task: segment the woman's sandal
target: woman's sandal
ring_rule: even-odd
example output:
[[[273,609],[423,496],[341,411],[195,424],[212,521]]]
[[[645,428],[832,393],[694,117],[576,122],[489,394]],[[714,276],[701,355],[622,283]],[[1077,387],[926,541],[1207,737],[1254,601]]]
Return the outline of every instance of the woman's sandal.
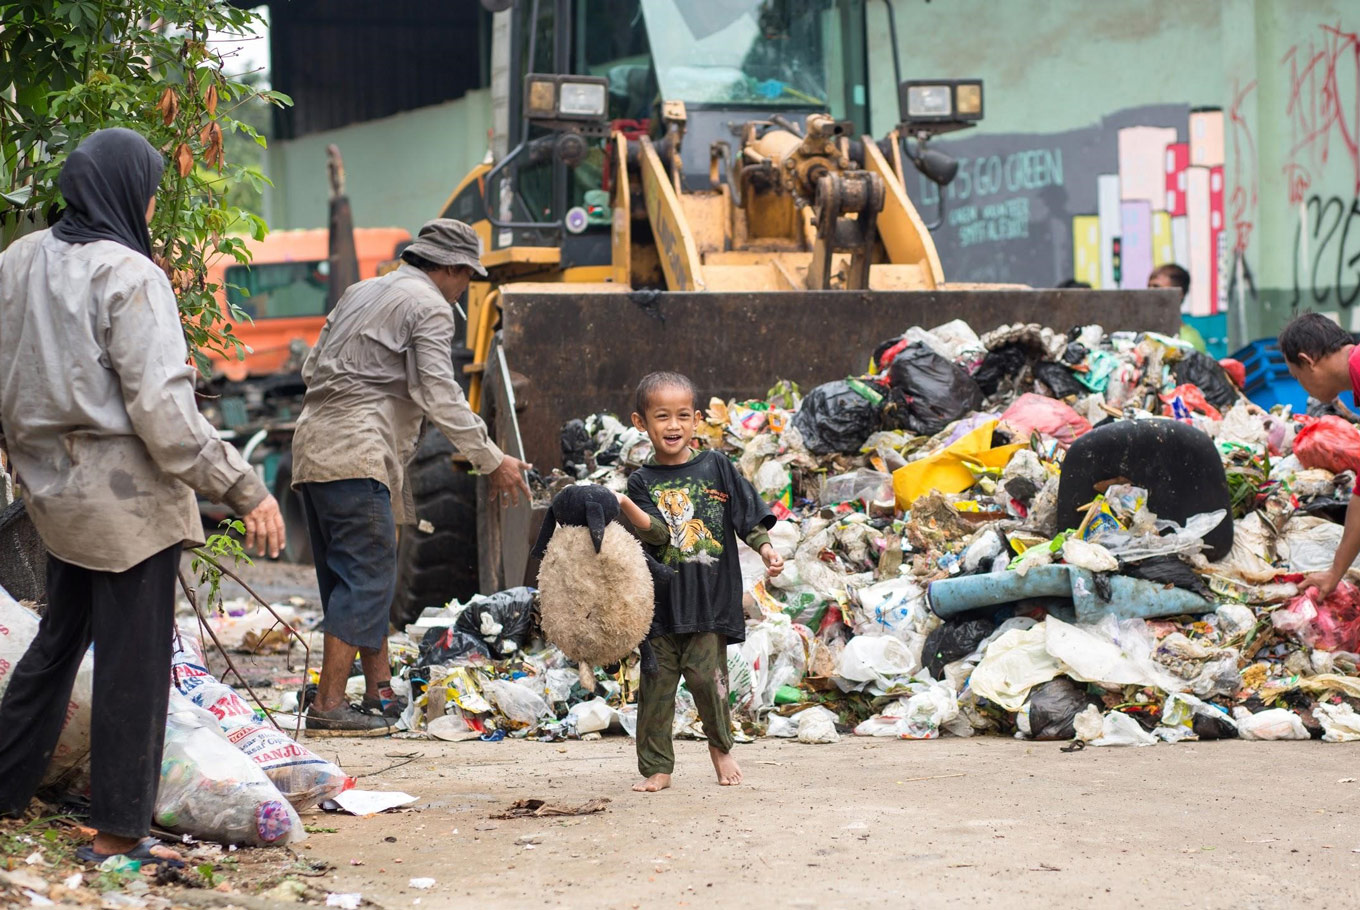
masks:
[[[145,838],[133,848],[125,852],[105,854],[95,851],[92,845],[83,845],[76,850],[76,859],[86,863],[99,864],[115,856],[121,856],[132,861],[138,861],[144,864],[159,864],[172,868],[182,868],[184,864],[183,860],[158,856],[151,852],[154,847],[161,846],[161,842],[154,838]]]

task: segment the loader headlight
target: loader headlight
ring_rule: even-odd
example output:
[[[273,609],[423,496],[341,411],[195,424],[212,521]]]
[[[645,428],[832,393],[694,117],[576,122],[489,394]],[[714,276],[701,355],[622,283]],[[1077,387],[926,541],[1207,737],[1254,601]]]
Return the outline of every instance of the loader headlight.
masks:
[[[525,98],[525,114],[529,119],[559,121],[601,120],[607,116],[607,79],[593,77],[531,74],[526,77]]]
[[[983,117],[983,100],[982,81],[974,79],[966,80],[927,80],[903,82],[899,88],[899,98],[903,122],[916,124],[953,123],[969,125]]]
[[[603,117],[606,112],[606,85],[602,83],[566,82],[561,84],[559,96],[559,111],[562,116]]]

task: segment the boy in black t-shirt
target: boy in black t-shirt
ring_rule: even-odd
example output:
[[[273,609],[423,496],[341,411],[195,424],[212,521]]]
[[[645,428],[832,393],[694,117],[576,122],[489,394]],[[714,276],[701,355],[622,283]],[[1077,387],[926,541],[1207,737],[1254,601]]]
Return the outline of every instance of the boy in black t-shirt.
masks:
[[[744,641],[743,586],[736,546],[739,535],[760,554],[771,577],[779,575],[784,563],[771,544],[768,532],[776,520],[752,486],[723,454],[712,450],[696,453],[691,447],[698,419],[691,380],[677,373],[651,373],[638,385],[633,424],[648,435],[654,447],[654,459],[629,478],[627,495],[620,495],[621,510],[655,558],[677,570],[668,588],[658,591],[654,620],[648,639],[656,656],[658,671],[642,677],[638,704],[637,745],[639,769],[644,778],[632,789],[650,793],[669,787],[674,764],[672,731],[676,690],[682,675],[696,704],[721,786],[740,784],[742,774],[733,756],[727,670],[727,644]]]

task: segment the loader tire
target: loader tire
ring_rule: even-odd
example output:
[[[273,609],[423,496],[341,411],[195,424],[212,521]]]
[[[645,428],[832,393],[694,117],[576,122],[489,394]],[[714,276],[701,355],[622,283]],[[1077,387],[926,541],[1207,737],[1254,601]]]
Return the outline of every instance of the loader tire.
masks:
[[[400,529],[397,553],[397,584],[390,611],[392,623],[399,629],[416,619],[424,608],[443,605],[454,599],[466,600],[478,591],[477,514],[477,478],[468,472],[456,468],[450,459],[455,450],[439,430],[430,427],[423,436],[407,476],[416,506],[416,525],[404,525]],[[419,522],[427,522],[432,531],[421,531]]]

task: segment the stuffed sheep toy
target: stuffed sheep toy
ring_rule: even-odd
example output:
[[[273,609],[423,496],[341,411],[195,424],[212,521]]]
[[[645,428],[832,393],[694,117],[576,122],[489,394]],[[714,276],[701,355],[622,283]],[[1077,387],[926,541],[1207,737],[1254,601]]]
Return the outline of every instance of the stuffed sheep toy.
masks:
[[[620,511],[617,496],[602,486],[580,483],[563,489],[553,500],[533,552],[542,559],[538,577],[542,629],[547,638],[581,667],[584,680],[586,668],[617,663],[641,643],[644,672],[653,669],[656,662],[645,642],[654,614],[654,586],[668,583],[675,573],[646,553],[638,540],[615,519]]]

